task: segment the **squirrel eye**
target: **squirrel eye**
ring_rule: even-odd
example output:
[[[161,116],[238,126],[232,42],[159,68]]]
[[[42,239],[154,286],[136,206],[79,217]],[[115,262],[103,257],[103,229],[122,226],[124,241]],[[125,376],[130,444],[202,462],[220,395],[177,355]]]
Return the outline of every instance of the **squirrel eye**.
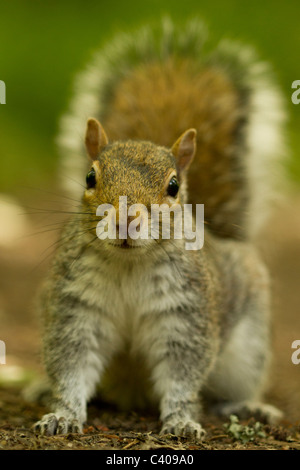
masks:
[[[86,177],[86,179],[87,189],[94,188],[96,185],[96,173],[94,169],[92,168],[88,173]]]
[[[177,193],[178,195],[179,187],[176,177],[174,177],[176,176],[172,177],[169,183],[167,191],[168,195],[170,195],[172,197],[176,197]]]

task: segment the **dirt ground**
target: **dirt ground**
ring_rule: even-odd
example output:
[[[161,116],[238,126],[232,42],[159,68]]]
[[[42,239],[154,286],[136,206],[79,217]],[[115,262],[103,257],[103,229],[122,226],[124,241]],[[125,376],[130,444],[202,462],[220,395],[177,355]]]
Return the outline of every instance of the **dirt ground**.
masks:
[[[202,423],[207,432],[206,439],[202,442],[167,436],[159,436],[160,424],[156,413],[121,412],[110,406],[97,400],[90,404],[88,422],[82,435],[69,434],[65,436],[41,437],[34,434],[30,426],[47,411],[43,406],[26,403],[20,394],[24,385],[41,372],[39,327],[34,310],[34,299],[40,283],[48,268],[57,234],[52,228],[60,227],[53,224],[61,221],[65,216],[47,212],[47,208],[61,210],[61,199],[50,195],[46,202],[33,203],[34,198],[22,201],[23,207],[18,213],[28,212],[26,216],[21,216],[22,222],[16,227],[13,220],[7,219],[6,227],[0,229],[0,339],[6,343],[6,365],[0,364],[0,449],[104,449],[108,450],[169,449],[173,450],[256,449],[300,449],[300,366],[292,363],[292,342],[300,338],[300,318],[299,311],[300,289],[300,195],[293,195],[289,203],[277,210],[260,239],[260,249],[271,273],[273,285],[273,344],[274,356],[270,384],[267,394],[268,401],[282,409],[285,414],[284,420],[277,426],[263,426],[260,434],[250,440],[231,434],[224,426],[225,421],[208,414],[203,417]],[[240,423],[254,429],[254,421]],[[0,199],[0,216],[4,207]]]
[[[207,432],[206,439],[202,442],[171,436],[159,436],[160,423],[156,414],[138,414],[134,412],[126,413],[117,411],[100,402],[93,402],[89,407],[89,418],[83,434],[70,434],[63,436],[42,437],[35,435],[31,428],[32,424],[46,411],[42,406],[29,405],[22,400],[17,387],[9,387],[0,389],[1,414],[0,437],[0,449],[29,450],[35,450],[39,449],[50,450],[152,450],[160,449],[173,450],[214,450],[237,449],[300,450],[300,425],[293,425],[287,421],[279,426],[266,426],[262,428],[265,437],[255,437],[253,441],[245,442],[229,435],[223,425],[224,421],[217,419],[213,416],[206,416],[202,422]],[[253,420],[249,424],[254,424]]]

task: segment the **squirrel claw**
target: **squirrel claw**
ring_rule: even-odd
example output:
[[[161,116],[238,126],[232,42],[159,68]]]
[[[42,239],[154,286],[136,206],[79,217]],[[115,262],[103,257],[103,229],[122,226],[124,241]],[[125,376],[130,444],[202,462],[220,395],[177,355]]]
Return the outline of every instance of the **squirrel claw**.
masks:
[[[44,417],[33,426],[34,431],[38,433],[43,436],[49,436],[61,434],[74,433],[82,433],[82,426],[78,420],[74,419],[68,419],[62,416],[58,418],[54,413],[50,413],[43,416]]]
[[[179,421],[177,422],[168,422],[164,424],[160,433],[161,435],[170,434],[191,439],[198,439],[202,440],[205,436],[206,432],[199,423],[192,421]]]

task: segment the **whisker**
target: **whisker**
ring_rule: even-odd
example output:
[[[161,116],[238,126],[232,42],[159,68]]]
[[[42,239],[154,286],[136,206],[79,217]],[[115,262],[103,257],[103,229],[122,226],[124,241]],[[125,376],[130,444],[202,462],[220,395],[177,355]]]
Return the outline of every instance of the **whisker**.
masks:
[[[27,208],[31,210],[36,212],[29,212],[21,213],[20,215],[40,214],[48,214],[46,213],[55,214],[59,214],[78,215],[95,215],[95,212],[83,211],[85,212],[73,211],[60,210],[52,209],[44,209],[27,206]]]
[[[74,239],[78,235],[83,235],[87,233],[92,232],[94,231],[96,227],[93,227],[86,229],[78,232],[78,231],[74,234],[70,236],[65,235],[57,240],[45,249],[41,254],[42,255],[52,248],[55,248],[46,256],[33,268],[31,272],[35,271],[38,267],[50,257],[60,248]],[[95,239],[97,238],[99,237],[95,237]]]
[[[183,278],[183,276],[177,265],[177,263],[172,259],[167,251],[164,247],[162,243],[161,243],[157,240],[154,241],[157,243],[167,256],[170,261],[174,266],[180,278]],[[170,241],[169,239],[168,241]]]
[[[76,263],[80,258],[88,247],[92,245],[98,238],[98,236],[96,236],[93,240],[88,242],[80,251],[79,255],[75,258],[73,260],[70,266],[70,270],[73,269],[73,268]]]
[[[36,187],[26,186],[20,186],[24,189],[42,192],[46,194],[54,195],[55,196],[59,198],[63,198],[78,203],[79,205],[81,201],[70,197],[62,193],[63,194],[53,192],[51,191]],[[52,202],[61,202],[59,201],[49,201]]]
[[[69,179],[69,180],[74,182],[86,190],[86,186],[81,183],[78,181],[70,177],[69,175],[63,174],[62,176],[65,178]]]

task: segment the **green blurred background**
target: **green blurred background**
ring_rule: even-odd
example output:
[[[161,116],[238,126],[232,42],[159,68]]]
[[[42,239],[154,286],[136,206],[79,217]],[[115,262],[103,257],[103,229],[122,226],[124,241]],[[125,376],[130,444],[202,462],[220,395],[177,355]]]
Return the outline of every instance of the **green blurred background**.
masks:
[[[59,117],[68,105],[74,73],[83,67],[95,48],[107,41],[120,29],[129,30],[147,21],[152,21],[166,14],[179,21],[200,15],[207,23],[212,37],[216,39],[226,36],[254,45],[263,59],[269,60],[274,66],[281,87],[286,98],[286,106],[289,113],[288,138],[291,144],[292,156],[288,168],[291,179],[300,185],[300,136],[298,130],[300,123],[300,106],[291,104],[292,81],[300,78],[300,63],[298,59],[300,48],[299,22],[300,0],[254,0],[250,2],[238,0],[142,0],[102,0],[96,1],[28,0],[0,1],[0,79],[5,81],[7,89],[7,104],[0,107],[0,191],[18,195],[22,194],[22,189],[28,186],[37,187],[50,185],[55,174],[58,157],[54,142],[57,131]]]

